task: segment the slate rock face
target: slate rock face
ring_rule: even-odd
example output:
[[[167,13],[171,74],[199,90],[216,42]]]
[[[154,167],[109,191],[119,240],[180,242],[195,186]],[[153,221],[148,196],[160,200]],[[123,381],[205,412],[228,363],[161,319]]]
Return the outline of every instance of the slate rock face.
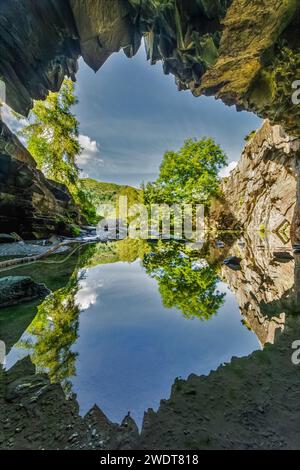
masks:
[[[299,311],[299,302],[297,298],[298,285],[294,285],[296,271],[299,267],[299,256],[292,255],[291,245],[287,244],[285,252],[279,250],[280,240],[274,233],[261,240],[260,233],[245,235],[245,244],[242,250],[238,242],[231,247],[232,256],[242,256],[239,270],[232,270],[224,266],[221,270],[221,275],[234,294],[238,302],[240,311],[245,321],[246,326],[251,328],[255,333],[263,347],[268,342],[273,344],[278,333],[284,329],[286,320],[289,315]]]
[[[229,177],[224,179],[221,186],[223,197],[216,200],[212,205],[210,222],[212,226],[216,225],[218,229],[246,229],[250,231],[256,230],[277,232],[281,235],[283,243],[289,240],[291,228],[293,224],[292,237],[296,239],[294,214],[297,196],[297,173],[296,169],[300,158],[300,139],[288,136],[280,126],[272,126],[266,120],[261,129],[255,133],[246,146],[237,167],[232,171]]]
[[[122,48],[130,47],[135,33],[133,24],[130,13],[133,11],[127,1],[121,0],[82,0],[70,0],[70,5],[73,15],[78,33],[81,54],[85,61],[96,72],[113,52],[117,52]],[[141,43],[141,35],[136,45],[134,53],[137,51]]]
[[[65,75],[74,78],[77,70],[77,59],[80,53],[76,29],[68,1],[52,0],[45,0],[34,2],[27,0],[11,0],[1,2],[0,11],[0,75],[6,83],[7,103],[19,113],[26,115],[33,104],[33,99],[45,99],[49,90],[58,92]]]
[[[71,235],[71,226],[74,222],[79,224],[84,222],[70,194],[64,185],[48,180],[44,176],[37,168],[33,158],[17,138],[12,134],[4,123],[0,120],[0,221],[1,233],[10,233],[15,232],[25,239],[42,238],[54,233],[65,235]]]
[[[14,110],[26,115],[32,106],[33,99],[44,99],[49,91],[58,91],[65,75],[75,80],[80,55],[95,70],[99,69],[111,54],[122,49],[129,58],[137,52],[144,37],[148,59],[151,64],[162,60],[164,72],[173,74],[179,90],[188,89],[196,96],[213,95],[230,105],[252,111],[277,125],[270,131],[271,137],[277,132],[300,137],[300,106],[292,102],[293,82],[300,78],[300,3],[295,0],[272,0],[265,2],[258,0],[159,0],[65,0],[45,0],[38,2],[27,0],[0,1],[0,76],[6,85],[7,101]],[[240,165],[232,180],[235,189],[232,197],[228,195],[230,204],[241,202],[237,217],[236,211],[227,211],[226,220],[232,225],[253,228],[265,223],[276,228],[293,220],[292,235],[295,241],[300,240],[300,186],[297,182],[299,171],[298,159],[292,160],[295,153],[277,149],[275,143],[254,152],[257,164],[246,148]],[[10,229],[8,213],[12,211],[13,231],[25,230],[16,226],[19,215],[24,207],[25,221],[24,226],[29,227],[28,232],[42,233],[43,225],[49,232],[54,228],[57,215],[69,208],[63,188],[45,181],[35,171],[19,167],[20,160],[32,168],[32,158],[15,138],[2,134],[1,153],[19,161],[14,170],[15,180],[29,191],[23,203],[21,194],[12,187],[3,192],[0,213],[6,230]],[[246,189],[255,199],[255,209],[249,197],[243,196]],[[76,219],[76,208],[70,218]],[[237,188],[236,181],[242,182],[241,188]],[[8,164],[6,159],[2,164],[2,168]]]
[[[122,450],[138,448],[139,433],[136,424],[130,416],[126,416],[121,425],[112,423],[96,405],[84,417],[80,416],[78,403],[74,394],[65,395],[62,385],[58,383],[51,383],[47,374],[37,373],[28,355],[8,370],[3,370],[0,365],[0,422],[5,424],[0,429],[0,449],[18,450],[43,449],[60,450],[64,449],[75,450],[108,450],[115,449]]]

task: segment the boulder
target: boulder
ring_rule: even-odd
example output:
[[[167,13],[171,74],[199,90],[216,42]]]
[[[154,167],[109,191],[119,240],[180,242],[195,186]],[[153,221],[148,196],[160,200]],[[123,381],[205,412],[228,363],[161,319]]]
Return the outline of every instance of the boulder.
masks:
[[[3,308],[44,297],[48,295],[50,292],[44,284],[39,284],[34,282],[30,277],[18,276],[10,276],[8,277],[0,278],[0,308]]]

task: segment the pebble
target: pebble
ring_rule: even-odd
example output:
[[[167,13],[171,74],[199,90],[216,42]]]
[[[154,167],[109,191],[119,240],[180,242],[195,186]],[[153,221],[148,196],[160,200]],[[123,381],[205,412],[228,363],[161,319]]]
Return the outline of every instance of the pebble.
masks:
[[[68,440],[70,442],[74,440],[78,437],[78,433],[75,433],[71,435]]]

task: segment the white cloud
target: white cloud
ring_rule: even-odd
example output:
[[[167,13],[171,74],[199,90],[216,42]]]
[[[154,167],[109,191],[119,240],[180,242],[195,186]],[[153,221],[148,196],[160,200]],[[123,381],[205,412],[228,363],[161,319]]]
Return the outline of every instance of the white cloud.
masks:
[[[1,116],[4,123],[10,128],[12,132],[16,133],[19,131],[28,124],[28,120],[26,118],[20,117],[20,119],[19,119],[15,116],[11,110],[11,108],[5,104],[1,107]]]
[[[82,311],[88,309],[95,304],[102,288],[103,284],[97,277],[93,278],[93,270],[92,273],[88,275],[88,279],[82,279],[79,284],[80,288],[77,293],[75,299],[78,306]],[[82,270],[79,274],[79,278],[82,272]]]
[[[98,164],[103,162],[103,161],[100,157],[100,149],[97,142],[94,140],[92,140],[87,136],[80,134],[79,137],[79,142],[83,150],[82,151],[77,160],[77,162],[79,165],[85,165],[89,164],[93,161],[96,160]]]
[[[231,161],[228,166],[224,168],[219,172],[219,176],[222,178],[228,177],[233,170],[237,167],[238,163],[238,161]]]

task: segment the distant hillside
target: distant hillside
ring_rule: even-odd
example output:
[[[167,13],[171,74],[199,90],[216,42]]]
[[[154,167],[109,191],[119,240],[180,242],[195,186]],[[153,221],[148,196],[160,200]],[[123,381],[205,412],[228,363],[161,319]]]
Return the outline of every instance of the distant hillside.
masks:
[[[134,188],[130,186],[120,185],[112,183],[99,182],[93,179],[88,178],[81,180],[84,189],[87,193],[90,200],[96,209],[100,204],[107,203],[112,203],[116,202],[119,196],[127,196],[128,200],[128,205],[136,204],[142,202],[142,191],[138,189]]]

